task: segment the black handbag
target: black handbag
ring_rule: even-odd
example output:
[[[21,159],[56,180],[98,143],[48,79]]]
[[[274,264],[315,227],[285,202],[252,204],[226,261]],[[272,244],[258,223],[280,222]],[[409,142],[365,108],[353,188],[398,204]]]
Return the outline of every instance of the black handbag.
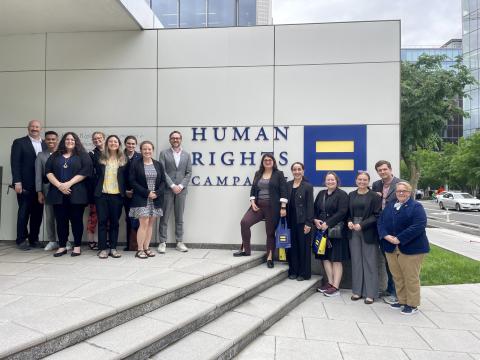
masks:
[[[342,239],[343,237],[345,225],[344,221],[341,221],[332,227],[327,229],[327,235],[328,239]],[[323,207],[326,214],[326,193],[323,198]],[[328,219],[328,215],[327,213],[327,217]]]

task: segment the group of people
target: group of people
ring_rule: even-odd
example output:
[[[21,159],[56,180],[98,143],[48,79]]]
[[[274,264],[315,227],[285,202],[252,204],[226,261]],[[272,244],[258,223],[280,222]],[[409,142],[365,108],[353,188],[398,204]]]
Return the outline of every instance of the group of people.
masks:
[[[55,250],[53,257],[63,256],[71,249],[71,256],[81,256],[81,243],[84,231],[83,221],[85,208],[89,208],[87,227],[89,246],[92,250],[98,250],[99,259],[122,257],[117,248],[119,233],[119,220],[124,208],[126,222],[127,250],[136,250],[136,257],[144,260],[156,255],[150,248],[155,219],[160,217],[160,243],[158,250],[161,254],[166,252],[167,227],[172,210],[175,217],[175,233],[178,251],[187,252],[188,248],[183,242],[183,215],[187,190],[192,171],[190,155],[181,148],[182,136],[179,131],[173,131],[169,136],[170,148],[160,152],[159,160],[154,160],[154,144],[147,140],[139,144],[140,153],[136,153],[137,141],[135,136],[127,136],[124,141],[125,151],[118,135],[106,135],[98,130],[92,134],[92,141],[95,147],[91,152],[87,152],[76,132],[66,132],[60,139],[56,131],[45,131],[45,140],[41,139],[41,122],[33,119],[28,125],[28,135],[14,140],[11,151],[12,186],[17,194],[18,210],[16,243],[18,248],[24,250],[39,246],[39,233],[45,207],[45,231],[48,243],[44,250]],[[69,245],[70,228],[73,236],[73,246]],[[94,240],[94,232],[98,230],[98,244]]]
[[[314,199],[313,187],[304,176],[304,164],[295,161],[291,166],[293,180],[286,182],[283,172],[278,169],[273,154],[263,154],[259,170],[255,174],[250,194],[250,206],[241,221],[242,246],[233,256],[249,256],[251,252],[251,226],[265,219],[266,233],[267,267],[274,268],[273,254],[275,243],[275,230],[281,217],[286,217],[291,236],[291,247],[286,251],[289,268],[289,279],[301,281],[311,278],[311,241],[318,235],[327,237],[326,253],[314,256],[323,262],[327,282],[317,290],[329,297],[339,295],[339,289],[343,274],[343,261],[351,259],[352,273],[352,302],[363,298],[365,304],[372,304],[376,298],[382,297],[392,308],[401,310],[402,314],[409,315],[417,312],[420,301],[420,271],[423,258],[430,249],[425,229],[427,221],[425,212],[421,204],[412,198],[412,188],[410,184],[394,176],[390,162],[383,160],[377,162],[374,167],[381,178],[370,186],[370,175],[365,171],[359,171],[356,175],[357,189],[348,194],[340,188],[340,180],[335,172],[328,172],[325,177],[325,189],[320,191]],[[379,268],[387,273],[387,289],[379,289]],[[378,260],[385,262],[383,267],[379,267]]]
[[[183,215],[188,186],[192,173],[191,155],[182,149],[182,134],[176,130],[169,134],[170,147],[160,152],[158,160],[154,159],[154,144],[147,140],[139,144],[140,153],[136,153],[137,139],[131,135],[124,139],[125,150],[118,135],[106,135],[98,130],[92,134],[93,150],[87,153],[77,134],[70,131],[63,134],[60,140],[56,131],[45,132],[45,140],[41,139],[41,124],[37,119],[28,123],[28,135],[14,140],[11,151],[12,186],[17,194],[18,214],[16,244],[22,251],[38,246],[40,227],[45,207],[46,250],[56,250],[52,256],[59,257],[67,254],[70,226],[73,237],[71,256],[81,256],[81,243],[84,230],[84,212],[87,205],[89,210],[87,227],[89,247],[97,251],[100,259],[122,257],[117,248],[119,233],[119,220],[124,209],[126,221],[127,250],[136,250],[135,256],[140,259],[147,259],[156,255],[150,248],[155,220],[160,217],[158,253],[166,252],[167,230],[170,214],[174,211],[176,249],[183,252],[189,250],[183,242]],[[352,302],[364,298],[365,304],[371,304],[380,296],[395,309],[401,309],[403,314],[414,314],[420,302],[420,284],[419,277],[422,260],[429,248],[426,232],[426,215],[422,205],[412,198],[410,184],[393,176],[390,162],[383,160],[377,162],[374,167],[381,179],[370,185],[370,175],[364,170],[356,174],[357,189],[348,194],[340,188],[340,180],[335,172],[328,172],[325,177],[325,189],[320,191],[314,199],[314,188],[304,176],[304,164],[295,161],[291,166],[293,180],[287,182],[282,171],[278,170],[274,154],[267,153],[262,156],[259,169],[255,174],[250,193],[250,206],[241,220],[242,247],[233,256],[250,256],[251,226],[264,220],[266,228],[267,267],[274,268],[275,230],[281,218],[286,218],[291,234],[291,247],[286,251],[289,267],[288,278],[300,281],[311,278],[311,241],[319,234],[327,239],[325,254],[314,256],[323,262],[327,282],[317,290],[327,296],[338,296],[343,273],[343,261],[351,259],[352,269]],[[385,262],[384,268],[388,277],[387,288],[379,291],[378,260]],[[98,230],[98,245],[94,240],[93,233]]]

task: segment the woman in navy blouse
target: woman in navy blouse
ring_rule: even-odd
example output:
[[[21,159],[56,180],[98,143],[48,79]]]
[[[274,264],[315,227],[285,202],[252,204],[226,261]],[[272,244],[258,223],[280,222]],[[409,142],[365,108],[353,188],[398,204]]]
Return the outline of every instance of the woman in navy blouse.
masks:
[[[47,203],[53,205],[57,228],[57,234],[59,242],[59,248],[53,256],[58,257],[67,254],[66,245],[69,233],[69,223],[71,223],[74,240],[74,249],[70,256],[79,256],[81,253],[80,249],[83,232],[83,215],[85,206],[88,204],[88,191],[85,179],[92,175],[92,161],[82,145],[78,136],[72,132],[68,132],[63,135],[56,151],[50,156],[45,165],[45,172],[48,179],[52,185],[46,199]]]

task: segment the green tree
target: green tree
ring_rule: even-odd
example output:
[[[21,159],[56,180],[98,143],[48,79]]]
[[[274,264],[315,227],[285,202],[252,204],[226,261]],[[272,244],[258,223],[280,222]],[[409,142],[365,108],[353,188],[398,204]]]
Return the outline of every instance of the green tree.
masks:
[[[450,166],[450,171],[452,175],[457,181],[459,183],[463,185],[462,188],[467,187],[476,195],[479,191],[480,183],[480,133],[478,132],[466,139],[461,139],[458,146],[458,150],[451,159]]]
[[[465,86],[475,83],[475,79],[463,63],[461,57],[457,57],[455,65],[448,69],[442,69],[442,62],[446,57],[421,55],[416,63],[402,62],[401,67],[401,156],[409,171],[411,184],[416,189],[420,177],[419,156],[418,151],[423,149],[440,150],[441,134],[449,119],[456,115],[469,116],[458,105],[458,99],[463,98]]]

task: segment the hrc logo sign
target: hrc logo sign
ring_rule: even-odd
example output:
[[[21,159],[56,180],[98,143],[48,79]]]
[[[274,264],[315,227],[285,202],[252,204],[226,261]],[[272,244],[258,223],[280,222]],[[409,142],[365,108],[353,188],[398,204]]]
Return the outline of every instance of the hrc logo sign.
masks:
[[[355,179],[356,173],[360,170],[366,170],[366,125],[341,125],[337,126],[304,126],[304,151],[305,175],[314,186],[324,186],[324,179],[327,172],[332,171],[336,172],[341,181],[341,186],[345,186],[350,187],[355,186]]]

